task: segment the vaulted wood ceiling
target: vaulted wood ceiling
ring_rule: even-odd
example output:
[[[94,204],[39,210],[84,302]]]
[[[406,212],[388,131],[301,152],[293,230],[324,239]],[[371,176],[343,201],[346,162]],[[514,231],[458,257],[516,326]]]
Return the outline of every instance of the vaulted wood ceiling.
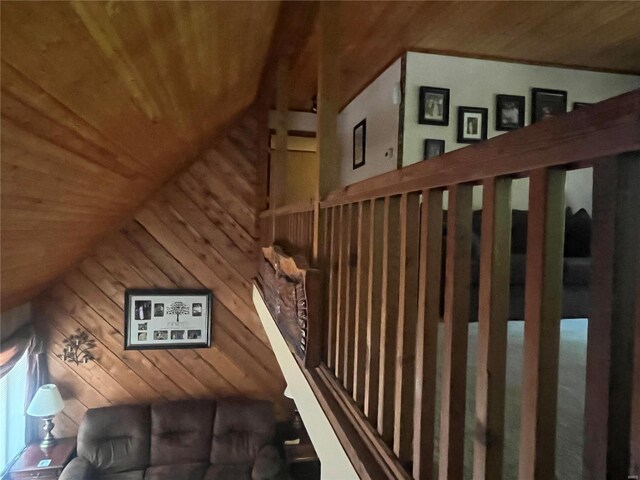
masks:
[[[281,7],[278,2],[1,2],[2,217],[2,311],[27,300],[88,252],[88,248],[131,216],[139,205],[192,159],[234,117],[254,101]],[[410,49],[640,73],[640,2],[342,2],[342,97],[345,104],[403,51]],[[317,27],[301,45],[293,65],[292,106],[306,110],[316,89],[318,37]],[[289,22],[278,23],[278,30],[295,27],[300,20],[292,15]]]

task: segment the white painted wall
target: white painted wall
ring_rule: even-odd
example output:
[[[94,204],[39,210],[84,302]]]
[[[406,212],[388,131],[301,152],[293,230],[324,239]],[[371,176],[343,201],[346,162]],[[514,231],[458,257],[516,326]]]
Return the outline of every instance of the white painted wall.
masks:
[[[401,76],[401,62],[399,58],[358,96],[343,109],[338,118],[338,137],[341,159],[341,186],[345,186],[397,168],[398,133],[400,117],[400,105],[393,102],[393,90],[400,84]],[[365,165],[354,170],[352,158],[353,152],[353,128],[365,117],[367,121],[366,152]],[[393,150],[393,155],[384,157],[389,149]]]
[[[266,332],[276,357],[314,447],[320,459],[321,465],[321,479],[326,480],[355,480],[359,478],[340,442],[305,377],[299,365],[287,345],[264,302],[258,289],[254,286],[253,291],[253,301]]]
[[[531,110],[531,88],[559,89],[567,91],[568,112],[572,110],[573,102],[595,103],[640,87],[640,76],[626,75],[474,59],[412,52],[408,52],[406,66],[403,160],[404,167],[423,160],[424,140],[428,138],[445,140],[445,151],[449,152],[468,145],[456,143],[457,133],[457,112],[459,106],[483,107],[488,108],[488,139],[503,133],[495,130],[496,94],[522,95],[526,98],[525,125],[530,124]],[[418,119],[419,86],[430,86],[450,89],[450,113],[448,126],[419,125]],[[567,172],[567,205],[575,211],[583,207],[591,213],[592,170],[587,169]],[[528,179],[513,181],[513,208],[526,209],[528,204]],[[474,189],[474,208],[480,208],[481,189]]]

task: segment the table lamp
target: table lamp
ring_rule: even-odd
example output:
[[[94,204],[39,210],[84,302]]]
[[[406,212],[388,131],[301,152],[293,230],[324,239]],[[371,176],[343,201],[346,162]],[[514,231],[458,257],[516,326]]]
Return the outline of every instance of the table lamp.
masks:
[[[54,427],[53,418],[56,414],[62,411],[64,407],[64,402],[56,385],[52,384],[45,384],[40,387],[33,398],[27,410],[27,414],[31,416],[43,418],[44,422],[43,430],[45,431],[45,435],[40,445],[42,450],[46,450],[55,445],[56,440],[51,432]]]

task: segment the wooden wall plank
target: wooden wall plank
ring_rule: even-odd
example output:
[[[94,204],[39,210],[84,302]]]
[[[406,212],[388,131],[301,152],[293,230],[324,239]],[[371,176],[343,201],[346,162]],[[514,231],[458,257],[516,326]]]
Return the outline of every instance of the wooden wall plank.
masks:
[[[215,398],[240,395],[273,401],[278,418],[287,418],[291,412],[291,403],[283,395],[286,384],[252,304],[249,287],[256,268],[247,251],[257,251],[257,242],[252,236],[258,212],[248,208],[254,174],[252,164],[255,156],[241,140],[225,138],[225,149],[213,148],[215,153],[200,161],[163,189],[138,212],[133,220],[92,250],[84,260],[45,290],[37,299],[35,315],[50,338],[48,349],[52,380],[60,386],[67,403],[57,430],[67,435],[75,435],[85,409],[120,403],[140,403],[189,398]],[[214,294],[212,313],[212,347],[207,349],[124,351],[124,293],[126,288],[210,288]],[[79,366],[66,364],[54,355],[62,351],[62,340],[79,328],[85,330],[96,340],[96,360]],[[225,208],[236,201],[231,188],[213,193],[216,185],[205,175],[214,175],[215,162],[225,163],[217,172],[219,183],[234,172],[245,179],[227,182],[238,193],[238,201],[232,211]]]
[[[442,368],[439,475],[440,480],[462,480],[464,467],[464,443],[468,328],[469,316],[471,243],[472,197],[472,186],[467,184],[450,186],[447,220],[446,259],[444,309],[443,364]]]
[[[440,295],[442,256],[442,243],[443,191],[438,189],[422,191],[419,275],[418,294],[418,309],[416,333],[416,381],[414,411],[413,475],[416,480],[432,479],[434,472],[434,449],[437,361],[437,346],[438,324],[440,320]]]
[[[555,476],[555,451],[558,375],[558,366],[562,288],[564,232],[565,170],[540,169],[531,173],[530,180],[525,299],[525,319],[524,352],[519,478],[523,480],[553,480]]]
[[[510,265],[511,237],[511,178],[493,178],[483,182],[482,229],[481,236],[478,335],[476,373],[476,432],[474,444],[474,480],[502,478],[504,438],[505,383],[506,361],[507,331],[509,308]]]

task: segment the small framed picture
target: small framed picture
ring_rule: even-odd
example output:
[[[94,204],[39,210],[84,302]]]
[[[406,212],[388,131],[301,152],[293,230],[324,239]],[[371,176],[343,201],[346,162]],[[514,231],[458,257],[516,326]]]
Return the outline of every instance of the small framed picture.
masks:
[[[439,156],[445,153],[445,141],[436,139],[425,139],[424,144],[424,154],[423,158],[428,159]]]
[[[208,348],[211,344],[211,322],[212,294],[210,290],[159,290],[155,289],[143,290],[128,289],[125,293],[125,350],[192,348]]]
[[[488,108],[483,108],[462,106],[458,108],[458,130],[457,143],[476,143],[487,139],[487,130]]]
[[[499,94],[496,98],[496,130],[503,131],[515,130],[524,126],[525,110],[525,96],[505,95]]]
[[[366,119],[364,119],[356,125],[353,130],[353,170],[363,166],[365,164],[366,156]]]
[[[419,116],[418,120],[419,124],[447,126],[449,122],[450,89],[422,86],[419,92]]]
[[[592,103],[580,102],[574,102],[573,105],[573,110],[575,110],[588,106],[592,105]]]
[[[567,112],[567,91],[533,88],[532,91],[532,106],[531,123],[533,123],[553,117]]]

